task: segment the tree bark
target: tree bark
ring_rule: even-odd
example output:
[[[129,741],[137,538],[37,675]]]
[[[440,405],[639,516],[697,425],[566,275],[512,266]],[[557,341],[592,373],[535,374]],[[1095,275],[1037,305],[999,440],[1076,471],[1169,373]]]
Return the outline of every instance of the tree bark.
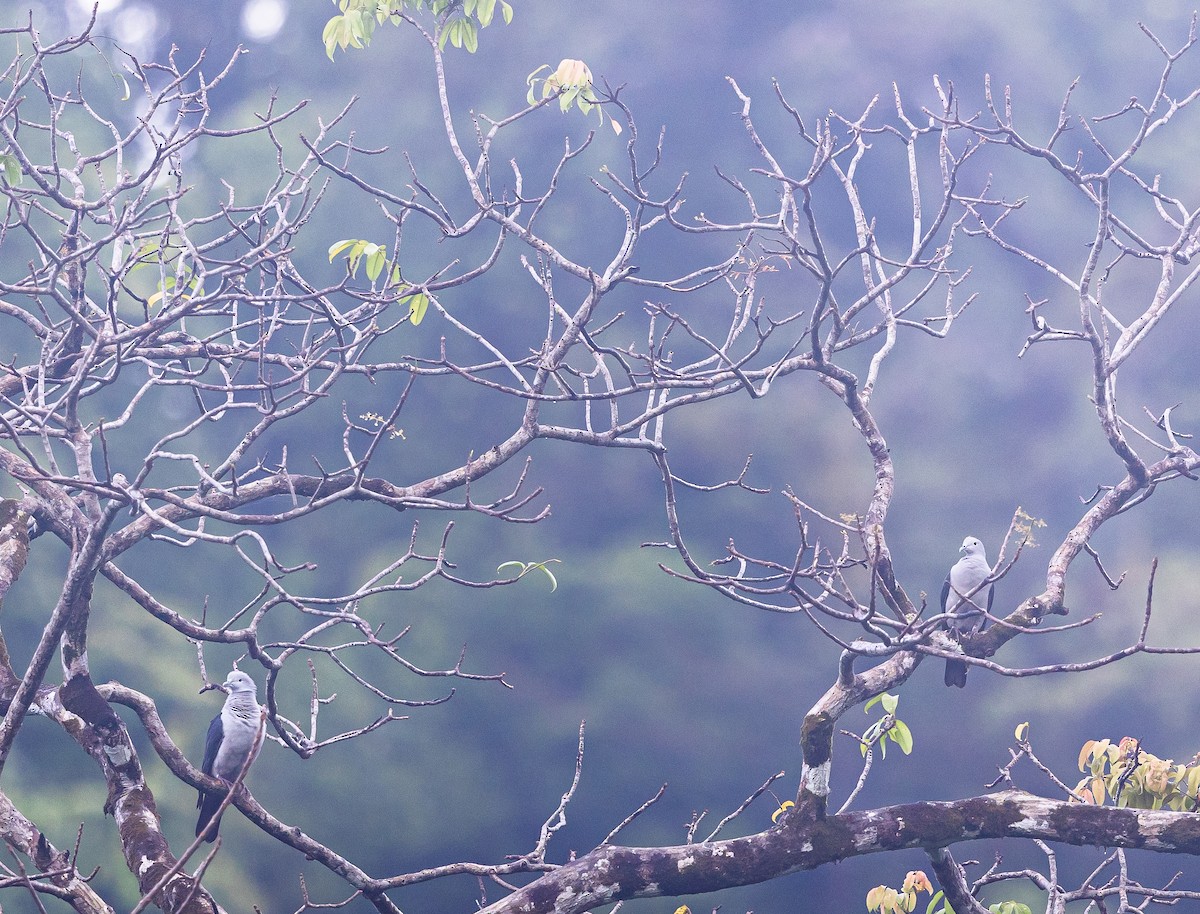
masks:
[[[482,914],[577,914],[624,899],[644,897],[675,897],[758,883],[857,856],[918,847],[937,848],[977,839],[1032,838],[1067,844],[1146,849],[1168,853],[1200,855],[1200,818],[1197,814],[1094,806],[1048,799],[1012,790],[954,801],[913,803],[814,819],[793,812],[784,816],[778,825],[754,835],[725,841],[660,848],[601,847],[541,878],[483,910]]]

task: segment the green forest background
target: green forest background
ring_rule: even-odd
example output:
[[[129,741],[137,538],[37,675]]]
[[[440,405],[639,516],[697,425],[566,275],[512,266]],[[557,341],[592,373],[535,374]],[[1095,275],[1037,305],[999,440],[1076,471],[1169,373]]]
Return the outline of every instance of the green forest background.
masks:
[[[798,732],[803,713],[835,678],[837,650],[802,617],[758,613],[661,573],[662,552],[639,544],[666,539],[660,480],[646,455],[538,443],[533,473],[554,513],[534,527],[462,519],[455,537],[464,574],[488,578],[504,560],[558,558],[556,593],[535,575],[516,587],[471,592],[440,583],[394,599],[392,631],[411,624],[405,655],[420,665],[450,667],[465,643],[472,672],[505,672],[513,688],[461,682],[453,700],[303,762],[268,744],[248,786],[277,815],[343,851],[373,875],[469,859],[489,863],[526,850],[571,780],[579,720],[588,722],[583,780],[554,856],[587,851],[667,781],[666,798],[622,835],[627,844],[681,843],[693,811],[707,808],[713,825],[775,771],[788,771],[776,793],[791,797],[799,771]],[[770,96],[774,77],[804,117],[858,116],[875,94],[887,106],[894,82],[913,107],[936,100],[931,76],[953,81],[968,110],[981,106],[985,73],[1011,89],[1018,123],[1038,134],[1052,129],[1067,85],[1080,76],[1074,110],[1102,114],[1153,90],[1160,58],[1136,25],[1142,20],[1173,47],[1186,38],[1191,9],[1177,2],[704,2],[518,0],[514,24],[484,31],[477,54],[453,53],[449,81],[459,109],[503,115],[523,104],[527,73],[565,57],[583,58],[596,76],[621,85],[645,138],[666,125],[665,172],[690,172],[689,208],[717,213],[736,204],[712,168],[739,175],[755,164],[726,75],[752,96],[759,127],[778,148],[788,148],[789,122]],[[1069,315],[1075,306],[1038,274],[981,243],[964,243],[977,301],[944,342],[911,333],[886,364],[874,404],[895,459],[898,479],[888,535],[905,588],[935,595],[964,535],[980,535],[993,555],[1017,507],[1046,522],[1040,542],[995,589],[1004,611],[1040,589],[1048,554],[1081,513],[1081,500],[1122,474],[1093,418],[1085,347],[1045,344],[1016,359],[1030,328],[1024,296],[1052,298],[1045,315]],[[214,99],[222,124],[244,125],[275,91],[283,104],[312,99],[297,123],[306,130],[360,96],[348,122],[360,144],[392,149],[363,166],[375,183],[406,183],[405,149],[434,186],[453,183],[427,56],[408,32],[383,28],[369,49],[325,58],[319,36],[332,4],[293,0],[277,33],[251,37],[243,14],[266,0],[108,0],[96,31],[146,60],[175,47],[182,62],[204,51],[213,72],[243,43],[249,50]],[[965,692],[943,689],[940,664],[926,663],[901,694],[900,714],[915,735],[914,753],[878,760],[858,807],[977,794],[1007,760],[1014,726],[1028,719],[1039,755],[1069,782],[1084,740],[1135,735],[1155,754],[1185,760],[1200,748],[1192,715],[1200,696],[1195,658],[1139,658],[1081,676],[1005,679],[975,671]],[[700,555],[717,558],[726,540],[789,557],[796,532],[784,486],[832,514],[861,510],[871,490],[871,461],[839,403],[810,378],[795,375],[763,402],[734,397],[672,419],[676,470],[709,483],[735,474],[753,451],[751,484],[772,489],[763,497],[731,492],[685,498],[684,518]],[[1115,595],[1082,559],[1072,570],[1067,598],[1074,619],[1103,609],[1102,624],[1059,636],[1017,639],[996,659],[1015,666],[1097,657],[1136,637],[1151,557],[1160,557],[1153,641],[1199,645],[1196,490],[1185,483],[1107,526],[1096,542],[1110,571],[1130,574]],[[81,862],[135,901],[92,764],[50,723],[33,719],[21,732],[3,787],[61,848],[85,822]],[[194,649],[105,586],[97,592],[91,662],[96,681],[114,678],[154,696],[175,739],[196,763],[217,695],[198,696]],[[300,905],[299,872],[323,902],[344,896],[343,887],[230,813],[222,829],[226,846],[205,881],[231,910],[291,911]],[[338,507],[292,527],[275,539],[285,562],[319,557],[319,589],[336,594],[405,548],[414,516]],[[510,417],[462,384],[422,385],[400,419],[407,436],[389,447],[395,474],[423,473],[489,444]],[[696,911],[863,912],[866,890],[926,864],[920,853],[863,859],[690,903]],[[1121,373],[1127,414],[1181,403],[1176,427],[1199,428],[1195,291]],[[1061,263],[1079,266],[1094,224],[1070,188],[1048,172],[1010,158],[996,191],[1031,198],[1017,233]],[[156,546],[129,558],[129,568],[190,614],[243,602],[253,583],[209,553]],[[17,661],[28,657],[59,587],[65,550],[41,536],[5,606],[5,635]],[[331,242],[381,231],[382,221],[336,188],[303,239],[319,276]],[[546,111],[522,125],[512,149],[532,173],[550,168],[567,133],[579,139],[595,122]],[[1186,197],[1194,192],[1200,125],[1192,111],[1144,155]],[[172,847],[184,847],[194,825],[194,791],[172,779],[143,740],[141,753]],[[247,146],[244,155],[202,148],[188,167],[192,181],[220,195],[218,180],[252,188],[271,151]],[[580,182],[554,212],[563,244],[582,255],[596,235],[602,202]],[[862,181],[883,233],[911,231],[903,173],[879,168]],[[417,886],[396,899],[409,912],[472,911],[479,886],[466,877]],[[529,289],[491,285],[478,307],[494,310],[497,331],[523,316]],[[87,16],[73,1],[31,4],[46,36],[77,30]],[[705,256],[704,245],[675,249],[666,238],[644,255],[646,269],[662,276]],[[853,787],[861,760],[849,738],[836,744],[834,803]],[[375,668],[392,690],[418,700],[445,694],[447,685]],[[367,697],[346,687],[329,714],[356,723],[380,713]],[[1009,869],[1039,862],[1027,848],[987,843],[971,850],[986,865],[1001,852]],[[352,410],[386,412],[398,392],[362,386]],[[765,798],[734,823],[732,834],[762,829],[776,805]],[[1133,857],[1144,882],[1166,881],[1180,861]],[[585,168],[623,154],[623,141],[600,132]],[[2,0],[3,25],[24,21],[31,3]],[[628,911],[671,912],[679,901],[629,902]],[[209,673],[219,676],[235,655],[208,648]],[[1090,870],[1101,852],[1076,851],[1063,864]],[[433,316],[417,330],[433,342],[446,331]],[[307,706],[307,683],[297,677],[294,714]],[[442,516],[422,518],[425,535],[441,529]],[[1150,285],[1107,292],[1147,298]]]

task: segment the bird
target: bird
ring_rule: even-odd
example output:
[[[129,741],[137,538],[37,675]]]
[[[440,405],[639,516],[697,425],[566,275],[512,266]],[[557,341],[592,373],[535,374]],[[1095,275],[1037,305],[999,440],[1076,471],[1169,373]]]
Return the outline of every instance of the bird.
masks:
[[[950,569],[941,592],[941,610],[954,616],[948,623],[948,629],[957,636],[980,631],[986,620],[985,611],[990,612],[993,598],[993,584],[982,586],[991,574],[991,566],[987,563],[984,544],[975,536],[967,536],[959,549],[962,555]],[[968,667],[964,661],[947,660],[944,677],[945,686],[965,687]]]
[[[227,697],[221,710],[211,721],[207,734],[202,769],[204,773],[231,784],[237,777],[246,763],[257,751],[256,747],[260,714],[255,681],[246,673],[234,668],[224,682]],[[207,791],[201,788],[197,802],[199,813],[195,834],[199,837],[214,817],[225,795],[224,791]],[[220,822],[219,815],[204,838],[210,843],[216,838]]]

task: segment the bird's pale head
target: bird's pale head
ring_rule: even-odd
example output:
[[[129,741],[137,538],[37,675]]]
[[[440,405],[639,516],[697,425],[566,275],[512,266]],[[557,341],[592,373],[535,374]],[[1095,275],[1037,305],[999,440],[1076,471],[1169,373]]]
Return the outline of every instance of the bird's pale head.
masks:
[[[225,681],[224,685],[230,694],[245,693],[256,694],[256,686],[254,681],[247,673],[235,669],[230,672]]]
[[[977,537],[969,536],[964,539],[959,551],[966,556],[976,556],[983,557],[985,554],[985,547]]]

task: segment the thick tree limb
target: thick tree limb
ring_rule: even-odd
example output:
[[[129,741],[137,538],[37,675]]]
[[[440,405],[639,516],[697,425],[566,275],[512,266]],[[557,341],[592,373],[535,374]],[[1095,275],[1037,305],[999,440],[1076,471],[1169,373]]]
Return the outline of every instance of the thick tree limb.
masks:
[[[695,894],[758,883],[849,858],[916,847],[939,848],[977,839],[1032,838],[1078,846],[1098,845],[1200,855],[1200,818],[1193,814],[1094,806],[1048,799],[1012,790],[954,801],[913,803],[811,820],[794,811],[765,832],[732,840],[661,848],[602,847],[551,872],[483,910],[484,914],[579,914],[624,899]]]
[[[140,891],[145,894],[156,888],[154,903],[168,914],[212,914],[218,909],[212,897],[187,874],[178,872],[175,858],[163,833],[153,794],[145,781],[143,770],[124,723],[87,677],[79,677],[46,696],[45,709],[102,768],[108,788],[105,812],[112,815],[116,821],[127,866],[137,879]],[[171,874],[163,886],[158,886],[165,874]]]

